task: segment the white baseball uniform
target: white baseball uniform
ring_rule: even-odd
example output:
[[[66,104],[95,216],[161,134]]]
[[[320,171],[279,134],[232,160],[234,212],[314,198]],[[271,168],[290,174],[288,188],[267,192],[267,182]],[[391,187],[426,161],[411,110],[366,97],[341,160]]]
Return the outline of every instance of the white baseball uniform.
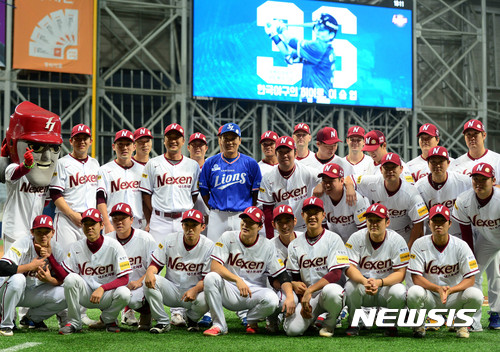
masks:
[[[320,280],[324,276],[329,272],[335,269],[346,269],[349,265],[349,261],[346,249],[342,240],[338,235],[328,230],[323,230],[323,233],[314,239],[309,239],[306,234],[295,239],[288,247],[288,253],[287,270],[294,274],[300,274],[301,279],[305,284],[308,287]],[[344,289],[342,286],[336,283],[329,283],[321,290],[314,293],[310,303],[312,310],[312,319],[305,319],[300,315],[301,305],[297,305],[295,313],[285,319],[283,327],[288,336],[301,336],[319,315],[325,312],[330,313],[322,325],[335,328],[336,319],[343,307]]]
[[[150,232],[157,243],[161,242],[167,234],[182,231],[181,220],[182,213],[193,208],[193,201],[192,197],[198,195],[198,182],[200,171],[199,164],[194,160],[184,156],[178,163],[173,163],[166,158],[165,155],[161,155],[149,160],[145,167],[140,186],[141,191],[151,195],[152,211],[150,222]]]
[[[350,163],[347,162],[342,158],[335,154],[327,163],[323,163],[317,158],[316,154],[309,153],[312,154],[312,157],[309,156],[305,158],[300,160],[296,159],[296,164],[300,164],[308,168],[317,174],[321,173],[325,164],[330,163],[335,163],[342,167],[344,171],[344,176],[352,175],[354,172],[353,168]]]
[[[288,257],[288,248],[290,244],[287,246],[284,245],[279,236],[277,236],[271,239],[270,238],[271,243],[275,246],[277,257],[282,260],[285,266],[286,266],[287,261]],[[297,238],[303,235],[303,232],[294,232],[296,237]]]
[[[88,247],[86,238],[75,242],[71,247],[66,259],[62,262],[62,266],[69,274],[64,281],[64,293],[67,301],[69,322],[75,329],[80,330],[82,326],[80,311],[80,305],[89,308],[98,308],[102,310],[101,319],[105,324],[114,323],[120,311],[130,302],[130,290],[125,286],[121,286],[115,289],[105,291],[99,303],[95,304],[90,302],[91,295],[97,288],[118,278],[132,273],[130,262],[122,245],[114,239],[108,236],[104,236],[102,245],[97,252],[93,253]]]
[[[315,153],[311,152],[313,151],[308,151],[308,155],[305,157],[301,158],[297,157],[295,160],[297,164],[297,162],[304,163],[307,165],[310,163],[314,162],[316,159]]]
[[[343,158],[342,158],[344,165],[350,165],[352,168],[354,176],[355,175],[365,175],[369,174],[369,171],[373,162],[372,158],[364,154],[363,153],[363,157],[358,163],[354,164],[350,162],[347,158],[347,156]]]
[[[16,307],[30,307],[29,314],[32,320],[39,323],[66,308],[66,303],[64,295],[64,290],[62,286],[57,286],[38,280],[36,276],[37,272],[28,272],[23,274],[16,274],[9,277],[0,277],[0,292],[1,302],[0,304],[1,328],[7,327],[14,328],[13,323],[16,317]],[[33,236],[27,235],[16,241],[11,246],[0,260],[18,266],[28,264],[34,259],[39,257],[35,249]],[[52,247],[52,254],[57,262],[61,262],[65,257],[63,250],[56,242]]]
[[[260,160],[258,163],[259,167],[261,171],[262,176],[264,176],[264,175],[272,170],[277,167],[278,164],[270,164],[264,161],[265,160]]]
[[[198,243],[192,248],[186,248],[183,237],[183,232],[178,232],[168,236],[162,243],[160,243],[157,247],[152,255],[152,261],[157,265],[161,267],[166,266],[165,278],[156,274],[156,283],[154,289],[144,288],[144,292],[147,299],[150,304],[153,318],[160,324],[169,324],[170,320],[164,309],[164,305],[171,307],[181,307],[186,309],[187,317],[193,321],[198,321],[209,309],[206,301],[204,292],[200,292],[194,301],[187,302],[182,300],[184,293],[198,284],[210,270],[210,257],[214,248],[214,244],[211,240],[204,236],[200,236]]]
[[[401,160],[402,165],[403,167],[402,172],[400,176],[401,179],[411,184],[414,184],[414,180],[412,176],[411,171],[406,163]],[[381,164],[375,164],[372,159],[370,166],[367,170],[366,175],[382,175],[381,170]],[[361,176],[363,175],[355,174],[355,177]]]
[[[204,281],[205,287],[205,296],[209,306],[213,321],[213,326],[219,327],[223,332],[227,332],[227,325],[222,307],[234,311],[240,311],[248,309],[247,320],[249,324],[255,323],[273,313],[278,308],[279,300],[274,290],[267,287],[267,276],[275,277],[284,272],[285,268],[282,260],[278,258],[273,244],[267,239],[262,236],[257,236],[256,242],[252,246],[247,246],[241,241],[239,231],[225,231],[215,245],[211,258],[227,268],[232,273],[240,277],[248,286],[252,294],[251,296],[242,297],[235,283],[224,280],[217,272],[211,272],[207,274]]]
[[[96,199],[98,172],[100,166],[97,160],[89,156],[85,161],[79,160],[69,154],[58,160],[49,188],[60,191],[64,199],[68,205],[73,211],[81,213],[90,208],[96,208]],[[54,220],[54,225],[55,233],[51,242],[58,242],[66,252],[68,251],[71,245],[84,237],[82,228],[77,226],[65,215],[57,208]]]
[[[415,158],[411,160],[407,163],[408,168],[409,168],[413,178],[416,183],[419,179],[420,179],[425,177],[430,174],[430,170],[428,166],[428,161],[421,156],[423,155],[420,155]]]
[[[500,170],[500,154],[497,153],[490,150],[486,150],[484,154],[480,157],[476,159],[472,158],[467,152],[451,162],[448,170],[470,175],[472,169],[476,164],[481,163],[487,163],[491,165],[496,172],[496,176]]]

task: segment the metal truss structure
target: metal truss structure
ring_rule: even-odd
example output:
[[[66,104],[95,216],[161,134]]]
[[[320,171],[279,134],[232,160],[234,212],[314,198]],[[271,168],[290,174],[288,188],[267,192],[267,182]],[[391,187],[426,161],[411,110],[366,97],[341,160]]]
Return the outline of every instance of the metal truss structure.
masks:
[[[220,100],[193,100],[190,95],[190,71],[191,0],[103,0],[99,2],[99,48],[97,85],[98,89],[97,116],[97,157],[102,164],[113,157],[111,146],[114,133],[122,128],[133,129],[144,126],[152,130],[155,136],[162,136],[164,127],[175,121],[184,126],[187,134],[198,130],[208,136],[210,155],[218,151],[217,129],[226,122],[237,122],[243,130],[242,151],[259,159],[260,148],[257,142],[261,132],[271,129],[282,135],[291,133],[294,125],[299,122],[308,122],[314,132],[327,125],[337,128],[342,140],[350,124],[358,124],[367,129],[380,129],[386,134],[390,150],[399,153],[406,160],[416,157],[419,151],[416,136],[419,124],[430,121],[437,124],[442,132],[442,141],[455,157],[466,151],[461,132],[463,124],[468,118],[481,117],[490,132],[487,141],[490,148],[495,149],[496,137],[500,132],[500,75],[497,65],[500,47],[498,1],[442,0],[419,0],[414,2],[415,34],[414,44],[415,108],[412,112],[366,108],[347,108],[318,105],[264,103],[260,102]],[[7,68],[0,73],[0,82],[5,97],[0,102],[4,114],[2,130],[8,125],[8,117],[18,103],[28,100],[61,115],[64,136],[67,141],[71,127],[78,123],[90,123],[92,76],[18,70],[12,70],[10,61],[12,33],[7,30]],[[159,153],[163,152],[163,138],[155,138],[154,150]],[[12,20],[11,9],[8,9],[7,29]],[[344,156],[345,146],[340,143],[338,154]]]

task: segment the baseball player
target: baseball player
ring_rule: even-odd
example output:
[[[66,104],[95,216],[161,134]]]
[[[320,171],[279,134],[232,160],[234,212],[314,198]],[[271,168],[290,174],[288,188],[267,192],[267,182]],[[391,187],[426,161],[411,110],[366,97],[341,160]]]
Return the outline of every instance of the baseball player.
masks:
[[[34,219],[31,229],[31,234],[16,241],[5,253],[0,261],[0,295],[2,299],[0,305],[0,335],[7,336],[12,336],[17,305],[30,308],[19,324],[24,325],[30,322],[31,327],[37,330],[44,331],[48,330],[44,320],[66,308],[66,304],[62,282],[56,277],[52,276],[49,263],[63,261],[65,254],[57,244],[50,246],[50,239],[53,234],[53,221],[49,216],[39,215]]]
[[[370,167],[372,163],[372,159],[364,154],[362,150],[365,144],[364,139],[365,132],[364,128],[355,125],[350,127],[347,134],[346,143],[348,147],[348,155],[343,158],[344,164],[347,163],[352,167],[353,173],[359,175],[363,175],[367,174]]]
[[[292,136],[296,144],[297,152],[296,157],[297,161],[305,159],[314,159],[314,154],[309,148],[309,144],[312,138],[309,125],[305,123],[299,123],[294,126],[294,130]]]
[[[190,158],[198,162],[201,170],[205,161],[205,155],[208,149],[207,141],[205,135],[199,132],[195,132],[190,136],[187,149],[189,150]]]
[[[316,19],[313,29],[313,40],[303,40],[292,37],[284,25],[282,21],[274,21],[265,25],[265,31],[285,57],[285,61],[289,64],[302,63],[302,73],[300,101],[305,102],[330,103],[329,92],[333,87],[333,78],[335,66],[335,56],[333,46],[333,42],[339,28],[337,21],[332,15],[326,13],[322,13],[317,21]]]
[[[84,211],[82,215],[82,224],[85,237],[72,245],[65,260],[59,270],[64,277],[64,292],[68,308],[68,314],[69,322],[59,330],[59,334],[66,335],[81,331],[82,327],[80,312],[80,305],[89,308],[98,308],[102,311],[99,322],[88,326],[92,328],[101,328],[105,327],[108,332],[119,332],[120,330],[116,322],[119,312],[129,303],[131,295],[130,291],[127,287],[129,276],[132,272],[129,260],[122,245],[114,239],[108,236],[102,236],[103,225],[102,216],[98,210],[93,207]]]
[[[495,173],[491,165],[486,163],[480,163],[473,167],[471,172],[472,182],[472,188],[463,193],[457,197],[453,211],[453,219],[459,222],[462,233],[462,239],[468,243],[470,247],[475,253],[481,272],[486,271],[488,282],[488,299],[491,311],[490,310],[489,329],[500,329],[500,301],[499,297],[500,287],[500,269],[498,265],[491,265],[497,258],[500,253],[500,247],[499,242],[500,233],[498,226],[500,219],[498,212],[500,201],[500,189],[494,186],[496,181],[495,177]],[[473,225],[476,235],[475,243],[473,240],[473,235],[471,225]]]
[[[338,235],[322,227],[322,223],[325,217],[323,203],[319,198],[311,197],[303,201],[302,215],[307,227],[305,234],[296,238],[288,247],[288,254],[287,269],[292,275],[292,283],[294,291],[301,298],[294,314],[285,318],[283,328],[288,336],[301,336],[320,314],[327,312],[328,314],[319,333],[323,337],[333,337],[336,320],[343,307],[345,277],[342,271],[350,265],[344,244]]]
[[[272,131],[267,131],[262,134],[260,140],[260,144],[261,148],[264,158],[258,162],[261,172],[262,176],[263,176],[274,168],[278,165],[278,163],[275,151],[276,147],[276,142],[278,139],[278,134]]]
[[[2,155],[10,156],[10,164],[6,156],[6,169],[0,172],[5,176],[7,193],[6,201],[4,205],[2,227],[2,234],[4,250],[6,253],[14,241],[28,235],[34,218],[43,211],[46,197],[47,188],[59,157],[61,142],[61,123],[58,116],[29,102],[23,102],[17,106],[14,113],[10,118],[9,126],[6,135],[5,143],[2,148]]]
[[[349,311],[349,321],[350,327],[345,331],[348,336],[359,336],[359,328],[351,325],[355,310],[363,307],[386,307],[392,309],[401,309],[405,307],[406,301],[406,289],[402,282],[405,278],[406,268],[410,259],[409,250],[405,241],[398,233],[387,228],[390,222],[387,208],[381,204],[375,203],[368,207],[366,214],[367,228],[353,233],[345,244],[349,256],[350,266],[345,273],[349,279],[345,285],[347,306]],[[385,336],[398,336],[397,328],[389,328],[385,330]]]
[[[427,123],[420,127],[419,131],[417,135],[420,147],[422,154],[411,160],[407,164],[412,174],[414,181],[417,182],[421,178],[423,178],[429,174],[430,172],[428,165],[427,159],[429,151],[430,150],[435,147],[439,144],[439,131],[435,125]]]
[[[139,127],[134,133],[135,154],[131,159],[144,166],[149,161],[149,157],[152,147],[153,140],[153,136],[150,130],[144,127]]]
[[[357,201],[353,206],[349,206],[346,201],[346,196],[344,190],[344,171],[342,167],[334,163],[329,163],[324,166],[322,173],[317,176],[322,179],[322,186],[325,192],[320,198],[323,201],[327,224],[329,230],[340,235],[345,244],[350,235],[366,226],[365,212],[370,204],[367,198],[357,194]]]
[[[82,218],[81,214],[84,210],[96,207],[96,199],[99,163],[97,160],[88,155],[88,150],[92,143],[90,127],[80,124],[73,127],[70,137],[70,143],[72,147],[72,152],[59,160],[57,165],[49,187],[50,195],[56,206],[56,212],[54,221],[55,234],[51,240],[60,244],[64,251],[68,251],[70,246],[77,241],[84,238],[81,222]]]
[[[132,160],[132,154],[135,147],[133,133],[127,130],[121,130],[115,134],[113,149],[116,153],[116,159],[102,166],[98,172],[97,207],[103,216],[103,221],[106,233],[115,231],[107,213],[118,203],[126,203],[131,207],[134,219],[134,228],[140,229],[144,229],[146,225],[143,211],[142,198],[142,194],[139,188],[142,177],[144,166]]]
[[[181,150],[184,143],[184,130],[179,124],[169,124],[165,130],[164,144],[167,152],[150,160],[145,166],[140,186],[144,205],[143,209],[150,233],[158,244],[166,237],[166,235],[181,230],[181,213],[192,208],[198,194],[198,180],[200,172],[199,164],[193,160],[182,155]]]
[[[301,216],[302,203],[304,199],[312,195],[312,191],[319,181],[317,175],[314,171],[295,160],[296,150],[294,141],[291,137],[283,136],[278,139],[276,146],[276,152],[279,166],[267,174],[263,178],[259,195],[259,204],[262,204],[266,219],[265,223],[267,239],[275,237],[274,230],[271,223],[273,208],[279,205],[286,204],[291,206],[294,211],[295,216],[298,220],[295,228],[300,231],[305,229],[305,224]]]
[[[408,289],[407,304],[409,309],[432,309],[436,308],[457,309],[480,309],[483,301],[483,294],[478,288],[474,287],[475,275],[479,274],[479,269],[472,251],[465,242],[454,236],[450,236],[448,232],[451,223],[450,218],[450,210],[442,205],[435,205],[430,209],[429,220],[432,235],[425,236],[416,240],[411,250],[410,259],[408,270],[412,276],[414,285]],[[469,333],[467,327],[460,327],[457,331],[458,338],[469,338]],[[414,337],[421,338],[425,336],[425,328],[421,326],[414,329]]]
[[[131,296],[130,301],[122,315],[122,323],[129,325],[139,325],[139,330],[149,330],[151,323],[151,314],[148,306],[144,299],[143,286],[143,282],[148,266],[151,261],[151,253],[156,249],[156,242],[149,233],[133,227],[133,209],[129,204],[123,203],[117,203],[112,208],[110,214],[115,231],[105,235],[116,240],[122,245],[129,260],[132,271],[129,275],[130,280],[127,286],[131,292]],[[141,313],[139,323],[134,314],[134,309]]]
[[[159,334],[170,330],[170,320],[164,309],[164,305],[171,307],[182,307],[186,309],[188,331],[198,331],[197,322],[209,309],[205,299],[203,279],[210,269],[210,256],[214,248],[214,243],[206,237],[200,235],[205,227],[203,214],[199,210],[192,209],[183,213],[182,224],[183,231],[168,236],[166,240],[159,244],[153,254],[151,263],[146,273],[144,291],[147,299],[151,306],[153,318],[157,321],[156,326],[150,329],[150,333]],[[165,277],[158,275],[166,265]]]
[[[257,322],[272,314],[278,308],[279,300],[275,292],[267,286],[268,276],[280,282],[282,288],[286,295],[286,299],[283,305],[283,311],[287,314],[293,314],[295,307],[291,283],[282,260],[277,257],[275,249],[270,241],[258,235],[258,231],[262,227],[264,214],[260,209],[252,206],[247,208],[241,215],[241,231],[225,231],[215,245],[211,258],[211,272],[206,275],[204,282],[205,296],[210,309],[213,320],[213,327],[203,332],[205,336],[215,336],[227,334],[227,326],[224,314],[223,307],[230,310],[239,311],[248,309],[247,318],[248,324],[246,328],[247,334],[255,334],[258,330]]]
[[[227,123],[221,127],[221,143],[223,152],[207,159],[201,171],[199,185],[201,194],[206,205],[210,208],[209,221],[207,236],[215,243],[224,231],[239,229],[238,214],[248,207],[256,204],[258,192],[262,176],[257,162],[252,158],[237,151],[241,142],[241,131],[238,125],[233,123]]]

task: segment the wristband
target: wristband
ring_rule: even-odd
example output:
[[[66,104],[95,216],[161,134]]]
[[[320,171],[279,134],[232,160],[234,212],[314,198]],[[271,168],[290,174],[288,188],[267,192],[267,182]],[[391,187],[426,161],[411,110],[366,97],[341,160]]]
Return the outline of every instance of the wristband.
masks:
[[[381,280],[381,287],[384,287],[384,283],[382,277]]]
[[[35,163],[32,164],[28,166],[29,165],[25,165],[27,164],[23,161],[23,166],[28,169],[32,169],[34,167]]]
[[[281,41],[281,37],[280,39],[279,35],[275,34],[277,35],[272,36],[271,38],[276,45],[278,45]]]

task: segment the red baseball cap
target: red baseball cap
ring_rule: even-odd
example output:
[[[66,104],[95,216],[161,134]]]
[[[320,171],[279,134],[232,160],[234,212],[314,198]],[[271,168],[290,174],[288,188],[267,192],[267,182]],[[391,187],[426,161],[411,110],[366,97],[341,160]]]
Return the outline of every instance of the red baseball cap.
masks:
[[[299,131],[302,131],[307,133],[310,134],[310,127],[305,123],[297,123],[294,128],[294,132],[292,133],[295,133]]]
[[[194,132],[196,133],[191,134],[188,144],[196,140],[199,140],[207,144],[206,136],[203,134],[199,132]]]
[[[365,134],[364,139],[365,137],[365,145],[362,149],[362,151],[366,151],[371,152],[377,150],[379,146],[386,142],[385,136],[384,135],[381,131],[377,130],[373,130]]]
[[[134,142],[134,136],[132,132],[128,130],[124,129],[120,131],[118,131],[115,135],[114,142],[115,142],[119,139],[127,139],[131,141],[132,142]]]
[[[266,140],[270,140],[276,142],[279,137],[277,133],[272,131],[266,131],[261,135],[260,142],[261,143]]]
[[[401,160],[398,154],[394,153],[388,153],[381,159],[381,163],[379,164],[383,165],[387,163],[391,163],[401,166],[402,164]]]
[[[250,206],[244,210],[245,211],[238,216],[241,218],[248,217],[254,221],[261,224],[264,222],[264,214],[262,210],[254,206]]]
[[[429,217],[431,220],[434,216],[438,215],[442,215],[448,222],[450,219],[450,212],[449,208],[443,205],[439,204],[435,205],[429,210]]]
[[[438,157],[436,156],[447,158],[445,159],[449,160],[449,154],[446,148],[441,146],[437,146],[433,148],[428,152],[428,156],[427,160],[431,157]]]
[[[290,149],[295,150],[296,149],[296,145],[294,140],[292,137],[286,136],[281,136],[283,137],[279,137],[276,143],[276,149],[278,149],[280,147],[286,147]]]
[[[178,124],[174,123],[169,125],[165,128],[164,135],[171,131],[175,131],[179,132],[182,136],[183,138],[184,136],[184,129]]]
[[[72,131],[70,137],[71,138],[78,134],[85,134],[89,136],[91,136],[91,131],[89,127],[87,125],[83,124],[78,124],[72,128]]]
[[[96,222],[102,222],[102,216],[99,210],[98,210],[94,208],[89,208],[82,213],[82,221],[86,219],[90,219],[95,221]]]
[[[306,208],[311,207],[316,207],[321,208],[324,212],[324,204],[322,200],[316,197],[313,196],[308,198],[303,201],[302,211],[304,212]]]
[[[146,137],[153,138],[153,136],[150,130],[144,127],[139,127],[134,133],[134,141],[142,137]]]
[[[364,128],[356,125],[355,126],[351,126],[348,130],[347,137],[348,138],[352,136],[359,136],[363,138],[364,138],[365,132]]]
[[[130,206],[128,204],[124,203],[116,203],[112,208],[111,213],[110,211],[110,216],[118,215],[119,214],[123,214],[133,217],[132,211]]]
[[[418,136],[420,136],[422,134],[427,134],[434,137],[439,137],[440,134],[438,129],[437,128],[434,124],[427,123],[421,126],[417,135]]]
[[[369,214],[373,214],[383,219],[390,217],[388,215],[388,213],[387,208],[383,205],[379,203],[375,203],[371,205],[370,205],[365,212],[365,216]]]
[[[32,226],[32,230],[39,228],[47,228],[53,230],[53,220],[50,216],[44,215],[38,215],[34,220]]]
[[[279,205],[275,207],[273,211],[273,220],[274,220],[279,216],[284,214],[293,216],[295,219],[295,216],[293,212],[293,209],[288,205]]]
[[[222,132],[223,125],[219,127],[218,132],[218,136],[222,135],[221,134],[221,130]]]
[[[495,177],[495,173],[493,168],[492,168],[490,164],[486,163],[477,163],[473,168],[471,174],[471,176],[478,174],[487,177],[491,178]]]
[[[317,134],[316,139],[318,141],[329,145],[337,143],[342,141],[338,138],[337,130],[331,127],[325,127],[321,129],[320,129]]]
[[[480,132],[485,132],[484,128],[483,123],[478,120],[474,119],[471,119],[464,124],[463,133],[463,134],[465,133],[467,129],[473,129]]]
[[[183,214],[181,222],[185,221],[186,220],[193,220],[201,224],[205,223],[204,222],[204,217],[202,213],[198,210],[194,209],[190,209],[192,210],[185,211]]]
[[[318,174],[318,177],[322,177],[325,176],[332,178],[340,178],[344,177],[344,172],[343,168],[339,165],[335,163],[327,163],[323,168],[323,169],[322,173]]]

